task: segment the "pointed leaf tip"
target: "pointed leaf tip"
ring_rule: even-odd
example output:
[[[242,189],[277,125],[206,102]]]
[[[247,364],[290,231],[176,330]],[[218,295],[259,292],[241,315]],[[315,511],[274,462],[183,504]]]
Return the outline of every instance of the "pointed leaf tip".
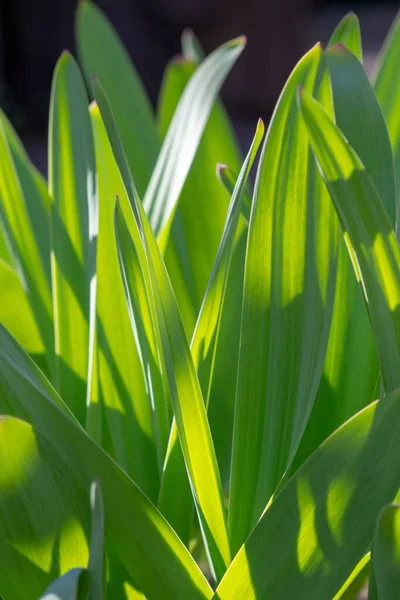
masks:
[[[222,163],[217,163],[216,168],[216,173],[218,177],[220,176],[221,172],[229,168],[228,166]]]

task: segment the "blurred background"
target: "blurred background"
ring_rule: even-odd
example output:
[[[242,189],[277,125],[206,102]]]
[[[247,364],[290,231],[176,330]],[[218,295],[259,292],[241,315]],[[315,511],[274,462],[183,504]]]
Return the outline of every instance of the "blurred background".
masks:
[[[226,40],[244,33],[248,38],[247,47],[224,86],[223,98],[232,118],[241,143],[245,146],[253,130],[256,119],[261,116],[268,121],[279,93],[292,68],[303,53],[318,41],[326,42],[335,25],[346,12],[353,9],[360,17],[367,70],[371,69],[377,52],[399,7],[399,1],[375,2],[366,3],[360,0],[338,2],[321,0],[97,0],[97,4],[112,22],[126,46],[145,85],[152,103],[156,105],[163,71],[168,60],[180,52],[180,36],[185,26],[193,29],[207,53]],[[54,66],[62,50],[66,48],[74,51],[74,26],[75,0],[0,0],[0,105],[6,113],[22,138],[37,166],[46,174],[47,123],[51,81]]]

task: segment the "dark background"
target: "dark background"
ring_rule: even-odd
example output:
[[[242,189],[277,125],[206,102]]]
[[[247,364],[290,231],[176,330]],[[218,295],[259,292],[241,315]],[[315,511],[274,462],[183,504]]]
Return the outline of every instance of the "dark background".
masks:
[[[348,2],[331,2],[323,0],[97,0],[97,4],[112,22],[126,46],[141,76],[152,102],[156,104],[162,73],[167,61],[180,51],[180,34],[187,25],[193,29],[207,52],[229,39],[243,33],[249,37],[247,47],[224,87],[223,97],[241,138],[246,136],[247,123],[252,131],[255,120],[260,116],[268,120],[278,95],[289,73],[302,54],[317,41],[326,42],[334,26],[345,13],[352,9],[359,15],[363,34],[364,48],[367,68],[371,68],[376,53],[399,6],[397,1],[365,3],[359,0]],[[64,47],[74,52],[74,16],[76,5],[75,0],[0,0],[0,104],[22,137],[38,166],[46,171],[46,138],[51,79],[55,64]]]

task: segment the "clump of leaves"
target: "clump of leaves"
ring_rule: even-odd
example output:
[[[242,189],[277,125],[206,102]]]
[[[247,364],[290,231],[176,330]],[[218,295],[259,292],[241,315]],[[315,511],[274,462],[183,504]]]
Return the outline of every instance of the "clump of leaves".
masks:
[[[226,113],[218,100],[219,90],[245,46],[244,37],[228,42],[205,58],[190,31],[183,38],[183,55],[167,65],[156,118],[134,68],[110,24],[95,6],[84,0],[77,10],[77,47],[86,86],[73,56],[64,52],[55,69],[50,108],[48,184],[33,166],[5,115],[0,118],[0,272],[2,295],[0,310],[0,591],[4,600],[48,598],[91,600],[100,598],[214,600],[356,598],[370,571],[370,598],[393,599],[399,591],[398,506],[393,503],[400,483],[400,256],[397,236],[400,208],[400,81],[396,69],[400,54],[400,19],[395,20],[370,82],[363,68],[359,20],[351,13],[338,24],[326,51],[318,44],[299,61],[282,92],[261,148],[254,188],[249,177],[265,132],[260,120],[246,158],[241,157]]]

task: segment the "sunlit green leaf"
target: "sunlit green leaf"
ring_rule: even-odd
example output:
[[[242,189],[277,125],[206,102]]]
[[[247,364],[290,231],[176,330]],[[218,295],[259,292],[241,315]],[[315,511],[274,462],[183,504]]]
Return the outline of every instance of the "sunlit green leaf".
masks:
[[[347,579],[368,548],[373,536],[375,521],[381,506],[395,495],[399,483],[400,464],[392,458],[399,451],[400,437],[400,392],[396,392],[369,406],[336,431],[310,458],[289,481],[264,514],[233,561],[214,596],[216,600],[256,600],[274,598],[295,598],[299,600],[319,600],[333,597]]]
[[[245,39],[240,37],[223,45],[208,56],[196,71],[185,89],[173,118],[166,136],[150,182],[143,200],[143,205],[154,233],[158,237],[162,236],[163,248],[167,240],[172,217],[176,209],[178,199],[215,101],[221,87],[229,72],[240,55],[245,45]]]
[[[96,284],[96,244],[98,228],[97,182],[93,141],[86,93],[79,70],[72,56],[65,52],[58,62],[53,81],[50,111],[49,140],[49,191],[55,202],[52,208],[52,262],[57,380],[57,388],[81,423],[85,422],[87,382],[92,360],[94,328]]]
[[[98,411],[104,426],[101,444],[108,451],[151,499],[156,502],[159,488],[160,474],[157,464],[156,444],[157,438],[155,432],[162,427],[164,411],[159,404],[159,397],[153,398],[155,404],[151,408],[151,399],[145,381],[144,365],[138,353],[132,332],[119,264],[114,227],[114,214],[115,196],[119,195],[121,202],[126,194],[98,108],[92,103],[90,111],[93,128],[98,171],[99,207],[99,228],[97,262],[97,335],[99,403],[91,406],[92,413]],[[164,445],[158,444],[159,453],[165,453],[170,424],[168,421],[165,431]],[[153,381],[154,390],[158,390],[157,382]],[[93,419],[98,420],[95,413]]]
[[[2,226],[12,254],[14,264],[24,290],[46,350],[47,361],[51,371],[54,363],[54,350],[53,313],[51,291],[50,273],[47,264],[50,258],[44,259],[41,250],[43,246],[43,239],[38,240],[39,232],[34,226],[35,221],[31,221],[35,212],[33,203],[25,196],[15,163],[8,142],[2,118],[0,121],[0,217]],[[36,204],[37,217],[40,213]]]
[[[264,133],[263,122],[259,121],[253,142],[245,161],[234,189],[222,238],[213,269],[199,314],[191,344],[191,353],[198,377],[206,407],[208,409],[214,370],[217,346],[222,316],[224,309],[229,274],[235,243],[235,237],[240,236],[238,225],[240,213],[249,174]],[[177,434],[176,423],[174,423],[165,464],[159,502],[160,509],[184,541],[189,539],[192,510],[191,492],[188,484],[186,472]],[[213,439],[217,438],[216,434]]]
[[[385,209],[369,176],[360,160],[324,109],[313,99],[304,92],[300,92],[300,101],[303,117],[306,124],[313,150],[322,170],[323,175],[345,232],[349,237],[354,253],[352,257],[353,263],[362,276],[362,283],[376,343],[384,388],[388,392],[400,385],[400,254],[396,238]]]
[[[397,75],[397,68],[400,51],[400,13],[399,13],[386,39],[381,52],[378,58],[377,65],[373,78],[375,92],[385,118],[389,133],[393,151],[396,182],[397,210],[396,211],[396,229],[397,235],[399,230],[400,212],[400,119],[398,108],[400,90],[400,81]]]
[[[115,30],[100,9],[91,2],[84,0],[78,4],[76,20],[76,33],[78,52],[89,88],[92,91],[92,78],[94,74],[100,81],[110,102],[130,168],[135,177],[135,181],[140,194],[144,194],[159,152],[160,144],[150,104],[143,86],[131,61]]]
[[[362,44],[359,20],[356,14],[350,11],[337,25],[328,42],[327,48],[329,48],[338,44],[342,44],[362,62]]]
[[[52,472],[61,486],[61,501],[72,502],[72,487],[67,484],[71,480],[82,491],[73,504],[74,510],[83,505],[79,512],[83,516],[89,511],[88,491],[92,481],[97,478],[101,480],[104,505],[106,539],[118,557],[148,598],[164,598],[170,600],[204,600],[212,595],[208,584],[183,544],[147,497],[104,451],[86,434],[34,364],[0,325],[0,414],[8,413],[29,421],[34,426],[35,435],[28,433],[32,445],[35,438],[43,439],[50,452],[46,455],[51,464],[57,464],[57,454],[66,468]],[[48,494],[52,487],[48,482],[34,489],[40,494],[36,510],[30,515],[36,524],[42,523],[45,528],[50,521],[45,507],[50,505],[55,519],[61,516],[58,505]],[[4,481],[6,471],[13,477],[16,471],[12,461],[21,457],[17,452],[9,454],[9,442],[5,441],[4,451],[7,456],[7,471],[1,470]],[[19,510],[13,503],[13,513],[18,524],[25,509]],[[26,469],[30,463],[22,456],[20,466]],[[38,541],[41,560],[47,560],[41,545]],[[35,455],[28,446],[28,455],[34,461]],[[23,451],[23,447],[15,437],[15,446]],[[8,569],[2,557],[0,569]],[[80,556],[78,565],[87,564]],[[47,564],[51,567],[51,552]],[[87,545],[81,549],[87,553]],[[45,537],[44,545],[50,543]],[[5,580],[0,575],[0,584]],[[86,532],[90,529],[88,522]],[[6,557],[12,556],[7,552]],[[85,523],[89,520],[88,514]]]
[[[295,90],[300,83],[319,97],[332,113],[332,106],[329,79],[321,47],[317,44],[297,65],[283,91],[265,141],[257,178],[248,235],[233,445],[231,482],[229,504],[229,529],[232,551],[237,551],[257,521],[293,458],[310,414],[322,371],[332,313],[338,232],[337,219],[317,171],[295,98]]]

